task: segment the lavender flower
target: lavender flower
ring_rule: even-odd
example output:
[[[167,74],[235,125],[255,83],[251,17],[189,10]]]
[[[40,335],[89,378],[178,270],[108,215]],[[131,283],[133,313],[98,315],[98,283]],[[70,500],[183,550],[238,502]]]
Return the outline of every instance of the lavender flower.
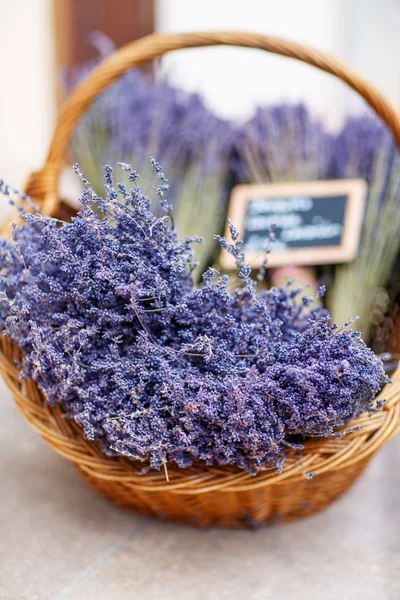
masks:
[[[168,218],[153,215],[150,200],[137,185],[137,173],[123,162],[122,167],[132,183],[131,190],[115,184],[112,168],[104,167],[106,198],[100,198],[87,183],[81,198],[82,208],[70,224],[37,214],[25,214],[26,224],[15,229],[12,241],[0,240],[0,324],[3,334],[12,338],[25,352],[21,374],[36,381],[50,403],[62,405],[68,416],[81,425],[88,440],[98,440],[106,454],[122,454],[157,469],[172,461],[184,468],[199,460],[208,464],[235,465],[252,473],[269,466],[281,470],[287,445],[297,449],[306,436],[331,436],[350,419],[364,410],[373,410],[373,398],[386,378],[381,363],[359,338],[348,330],[329,327],[327,313],[317,304],[310,309],[311,298],[297,302],[301,290],[278,288],[256,294],[235,227],[231,224],[232,244],[219,237],[219,242],[235,256],[243,276],[234,292],[228,291],[229,278],[212,269],[205,272],[201,287],[193,287],[192,274],[196,264],[192,245],[198,238],[180,241]],[[163,185],[165,177],[159,163],[152,161]]]

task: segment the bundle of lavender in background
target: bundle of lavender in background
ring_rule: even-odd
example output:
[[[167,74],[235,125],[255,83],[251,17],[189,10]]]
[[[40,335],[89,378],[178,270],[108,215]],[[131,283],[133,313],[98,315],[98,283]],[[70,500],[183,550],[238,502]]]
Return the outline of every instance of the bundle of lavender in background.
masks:
[[[81,198],[82,208],[70,224],[36,214],[24,214],[26,224],[14,229],[13,240],[0,241],[1,332],[14,340],[24,350],[23,375],[35,379],[50,403],[61,403],[68,415],[83,427],[87,439],[97,439],[106,453],[124,455],[158,469],[173,461],[183,468],[200,459],[208,464],[233,464],[252,473],[267,467],[281,470],[287,446],[299,450],[305,437],[341,435],[337,430],[362,411],[375,410],[373,398],[385,380],[382,364],[353,331],[328,325],[329,317],[320,306],[309,311],[310,297],[296,302],[299,291],[282,288],[256,293],[235,227],[230,224],[231,243],[217,235],[216,240],[236,258],[241,283],[232,293],[227,290],[229,278],[209,269],[203,274],[203,285],[195,290],[191,276],[196,264],[191,246],[198,238],[180,241],[168,217],[155,217],[148,199],[137,186],[138,175],[129,165],[121,164],[130,182],[130,192],[121,184],[115,187],[111,167],[105,167],[106,199],[100,198],[76,169],[86,188]],[[162,208],[168,212],[171,206],[165,197],[167,186],[160,164],[152,161],[160,181],[156,189]],[[93,203],[102,215],[94,213]]]
[[[240,182],[248,183],[283,182],[322,179],[326,178],[331,161],[333,142],[333,136],[327,133],[319,120],[311,116],[303,104],[283,104],[274,106],[259,107],[252,118],[243,125],[237,137],[235,145],[236,157],[234,164],[234,169]]]
[[[206,237],[198,256],[201,266],[205,267],[216,247],[210,232],[221,230],[225,221],[228,196],[230,159],[234,135],[233,129],[230,123],[212,114],[198,95],[185,93],[161,80],[137,70],[133,70],[125,74],[96,100],[81,119],[73,135],[71,149],[73,159],[79,163],[97,192],[101,194],[102,184],[101,164],[114,164],[121,156],[141,173],[141,185],[149,190],[152,174],[148,159],[150,155],[157,156],[172,180],[169,196],[175,207],[174,214],[175,224],[183,238],[199,231]],[[92,64],[77,70],[69,80],[68,87],[79,82],[92,69]],[[105,39],[97,36],[96,41],[104,56],[110,51],[110,43],[104,49]]]
[[[374,118],[368,117],[353,117],[346,122],[335,143],[331,173],[333,178],[362,177],[368,182],[368,200],[359,252],[355,262],[336,266],[335,278],[330,297],[330,307],[334,318],[340,321],[344,314],[349,314],[355,307],[360,318],[357,325],[365,337],[371,333],[371,325],[379,312],[379,305],[382,301],[382,296],[388,298],[384,288],[390,287],[393,295],[399,290],[400,284],[398,273],[394,268],[400,249],[400,159],[391,135],[383,125]]]

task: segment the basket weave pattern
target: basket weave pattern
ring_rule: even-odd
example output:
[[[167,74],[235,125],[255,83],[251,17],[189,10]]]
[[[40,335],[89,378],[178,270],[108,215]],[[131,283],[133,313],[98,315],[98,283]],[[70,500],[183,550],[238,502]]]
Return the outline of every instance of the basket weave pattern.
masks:
[[[307,441],[301,453],[289,451],[282,473],[265,471],[253,476],[234,467],[207,467],[201,464],[184,469],[168,465],[168,481],[164,472],[150,471],[142,476],[136,472],[143,467],[124,458],[107,457],[96,443],[85,440],[81,429],[72,421],[66,418],[59,406],[49,405],[34,382],[20,379],[18,366],[22,357],[20,349],[7,338],[0,338],[0,367],[5,381],[12,393],[18,408],[26,420],[56,452],[72,462],[87,483],[114,503],[146,515],[203,526],[254,526],[293,519],[318,511],[343,493],[357,478],[378,448],[400,430],[400,367],[379,397],[387,400],[381,412],[358,417],[348,427],[359,425],[360,429],[341,438],[315,439]],[[226,44],[258,48],[301,60],[340,78],[361,94],[389,126],[396,140],[400,143],[400,116],[396,109],[369,83],[334,57],[295,43],[255,34],[223,32],[158,36],[149,36],[123,48],[101,64],[73,93],[61,112],[44,168],[29,177],[25,190],[41,207],[42,214],[56,214],[60,208],[57,192],[58,177],[65,157],[69,138],[78,119],[97,95],[126,70],[175,49]],[[311,472],[317,473],[311,480],[304,475]]]

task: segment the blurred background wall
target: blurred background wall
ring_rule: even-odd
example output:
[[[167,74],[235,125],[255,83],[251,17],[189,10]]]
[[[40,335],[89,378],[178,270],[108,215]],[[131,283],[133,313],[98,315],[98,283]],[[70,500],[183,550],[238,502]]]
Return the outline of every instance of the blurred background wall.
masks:
[[[337,114],[343,110],[343,98],[337,91],[334,80],[328,76],[322,75],[314,69],[283,57],[272,56],[261,51],[223,47],[204,50],[199,49],[170,54],[165,60],[173,80],[188,89],[201,91],[215,110],[228,117],[248,117],[255,104],[265,102],[266,97],[272,101],[304,99],[313,108],[320,112],[329,113],[335,102]],[[301,3],[294,0],[284,0],[280,2],[271,2],[263,0],[221,0],[217,2],[210,0],[189,3],[184,0],[157,0],[156,23],[158,31],[168,32],[215,29],[247,30],[289,38],[338,54],[346,54],[349,36],[349,29],[346,17],[346,5],[349,0],[307,0]],[[197,10],[188,10],[188,5],[197,6]]]
[[[0,21],[1,25],[0,46],[0,68],[2,83],[0,97],[0,176],[15,186],[20,186],[29,171],[39,166],[43,160],[54,123],[56,112],[55,94],[54,45],[52,6],[51,0],[0,0]]]
[[[279,0],[159,0],[154,1],[154,30],[162,32],[220,29],[248,30],[295,39],[336,54],[373,80],[396,104],[400,106],[400,1],[392,0]],[[69,0],[0,0],[0,17],[2,32],[0,39],[0,68],[2,75],[2,92],[0,96],[0,170],[2,177],[17,186],[21,186],[27,173],[41,165],[53,127],[57,108],[56,85],[56,55],[63,35],[62,24],[58,17],[58,32],[54,26],[56,9]],[[248,116],[257,102],[301,99],[325,118],[331,127],[335,127],[347,112],[360,110],[360,102],[343,85],[309,67],[284,59],[245,49],[215,48],[174,53],[167,57],[163,66],[173,81],[185,88],[202,92],[211,106],[222,115],[241,118]],[[102,14],[107,24],[107,9],[118,15],[118,3],[113,0],[101,0]],[[133,17],[121,11],[120,20],[126,24]],[[129,28],[124,27],[124,35],[129,35]],[[79,19],[74,23],[77,29],[80,23]],[[89,4],[80,3],[89,10]]]
[[[205,0],[188,2],[184,0],[156,0],[156,27],[159,32],[196,31],[212,29],[248,30],[293,39],[337,55],[375,82],[395,103],[400,104],[400,2],[396,0],[284,0],[277,1],[267,0]],[[165,58],[173,80],[184,88],[201,90],[215,110],[229,117],[248,116],[257,102],[291,100],[303,100],[326,119],[334,127],[351,110],[360,110],[362,105],[355,95],[328,75],[317,72],[314,68],[283,58],[243,49],[217,48],[174,53]],[[191,56],[196,53],[196,62]]]

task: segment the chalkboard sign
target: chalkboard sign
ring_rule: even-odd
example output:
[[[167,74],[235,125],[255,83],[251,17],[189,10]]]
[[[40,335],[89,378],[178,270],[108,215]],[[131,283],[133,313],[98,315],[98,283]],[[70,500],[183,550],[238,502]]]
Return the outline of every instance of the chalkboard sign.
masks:
[[[239,185],[233,189],[229,207],[228,216],[240,232],[247,263],[259,268],[264,262],[269,230],[275,225],[275,241],[270,245],[267,266],[272,267],[287,265],[313,265],[349,262],[356,258],[363,217],[366,192],[366,182],[359,179],[304,182],[285,184],[263,184]],[[234,259],[224,250],[221,255],[221,263],[226,269],[235,267]],[[229,239],[229,230],[225,234]]]

